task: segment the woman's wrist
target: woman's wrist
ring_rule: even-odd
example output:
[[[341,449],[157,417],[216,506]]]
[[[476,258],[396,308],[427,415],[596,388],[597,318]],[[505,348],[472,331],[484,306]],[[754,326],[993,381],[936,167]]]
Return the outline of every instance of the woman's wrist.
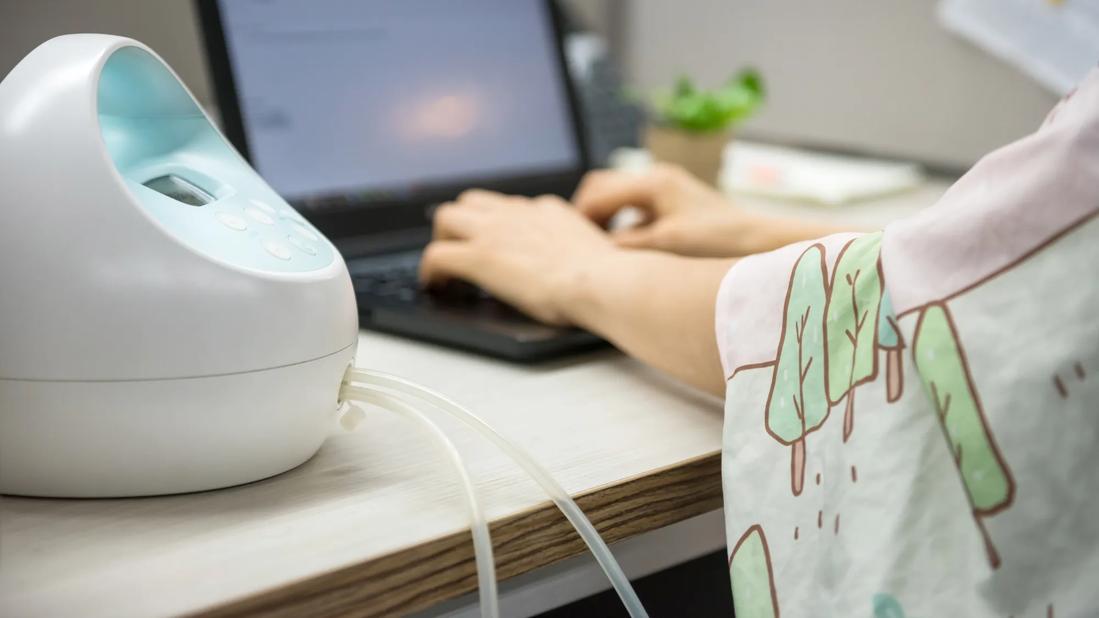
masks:
[[[561,301],[557,308],[568,322],[600,335],[628,353],[691,384],[718,394],[723,384],[714,331],[714,314],[717,289],[734,259],[690,258],[652,250],[615,249],[599,255],[595,260],[563,279],[557,297]]]
[[[851,227],[826,224],[794,218],[779,217],[754,213],[746,213],[742,215],[748,218],[745,226],[745,230],[736,246],[740,255],[750,255],[774,250],[793,243],[816,239],[836,233],[858,231]]]
[[[600,314],[605,314],[606,304],[603,297],[608,291],[608,282],[628,274],[629,254],[637,252],[614,247],[610,247],[582,260],[572,260],[572,264],[558,278],[556,289],[553,295],[556,303],[555,310],[567,323],[596,332],[600,332]]]

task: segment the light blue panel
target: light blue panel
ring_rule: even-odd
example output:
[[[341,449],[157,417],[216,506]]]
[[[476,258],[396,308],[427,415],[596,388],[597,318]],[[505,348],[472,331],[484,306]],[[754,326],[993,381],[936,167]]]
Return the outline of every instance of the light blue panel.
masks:
[[[158,60],[140,48],[125,47],[112,54],[102,70],[98,91],[98,112],[101,131],[107,150],[135,200],[176,238],[201,253],[238,266],[266,271],[301,272],[323,268],[332,262],[336,252],[329,242],[268,186],[248,164],[217,133],[182,86]],[[183,179],[212,196],[214,201],[202,206],[191,206],[143,185],[151,179],[170,174]]]

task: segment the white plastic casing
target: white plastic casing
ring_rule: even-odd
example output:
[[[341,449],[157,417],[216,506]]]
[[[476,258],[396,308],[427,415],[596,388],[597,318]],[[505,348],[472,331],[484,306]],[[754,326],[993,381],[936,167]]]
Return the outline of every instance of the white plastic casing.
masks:
[[[177,230],[157,219],[136,199],[134,184],[122,177],[105,144],[97,108],[100,75],[107,60],[122,50],[146,52],[178,82],[178,78],[150,49],[131,39],[82,33],[55,38],[34,49],[0,85],[0,493],[47,496],[116,496],[186,492],[243,483],[279,473],[305,461],[318,449],[334,420],[339,384],[356,348],[358,313],[344,260],[323,236],[301,221],[333,259],[316,268],[300,270],[222,259],[217,250],[200,250]],[[293,214],[234,150],[226,186],[247,187],[288,217]],[[221,168],[204,169],[205,177],[218,177]],[[226,256],[240,248],[226,243]],[[226,202],[249,197],[235,193]]]

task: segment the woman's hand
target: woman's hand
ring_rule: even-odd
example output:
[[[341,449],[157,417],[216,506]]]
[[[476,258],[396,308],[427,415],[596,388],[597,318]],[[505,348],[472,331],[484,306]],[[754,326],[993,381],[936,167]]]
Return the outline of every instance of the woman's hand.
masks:
[[[719,283],[732,262],[728,260],[702,260],[649,251],[626,251],[615,246],[606,233],[564,201],[556,197],[520,198],[484,191],[466,191],[456,202],[445,204],[436,211],[434,239],[425,250],[421,262],[421,281],[430,286],[454,278],[471,281],[538,320],[557,325],[574,324],[601,335],[632,355],[695,386],[720,394],[724,386],[714,333],[714,305]]]
[[[586,175],[572,199],[580,211],[595,222],[604,226],[621,209],[632,206],[641,209],[645,217],[641,225],[612,232],[613,240],[621,247],[654,249],[695,256],[725,256],[742,254],[737,242],[750,226],[750,218],[719,193],[678,166],[658,163],[642,173],[613,170],[596,170]]]
[[[604,232],[559,197],[547,196],[530,199],[480,190],[471,190],[463,193],[456,201],[444,204],[436,210],[434,218],[434,240],[426,249],[421,261],[421,280],[427,285],[436,285],[452,278],[467,280],[489,291],[495,296],[543,322],[560,325],[575,323],[578,319],[570,313],[572,299],[584,272],[616,249]]]
[[[693,385],[720,395],[725,387],[714,334],[714,306],[719,285],[733,261],[726,259],[701,259],[670,255],[669,251],[699,256],[732,256],[769,249],[804,238],[814,238],[830,232],[817,225],[750,215],[730,205],[721,195],[677,168],[659,165],[646,175],[595,171],[586,178],[576,195],[579,209],[556,197],[523,198],[476,190],[464,192],[455,202],[444,204],[435,212],[434,239],[422,256],[420,277],[429,286],[454,278],[470,281],[540,321],[560,325],[577,325],[599,334],[630,354]],[[649,224],[636,230],[609,235],[597,226],[626,205],[641,206],[650,216]]]
[[[677,166],[657,162],[647,172],[639,173],[611,170],[592,171],[583,179],[573,198],[578,209],[596,223],[604,226],[621,209],[631,206],[641,209],[646,217],[641,225],[612,232],[612,238],[620,247],[653,249],[700,257],[737,257],[775,249],[790,243],[823,236],[841,230],[833,227],[749,213],[737,207],[723,195]]]

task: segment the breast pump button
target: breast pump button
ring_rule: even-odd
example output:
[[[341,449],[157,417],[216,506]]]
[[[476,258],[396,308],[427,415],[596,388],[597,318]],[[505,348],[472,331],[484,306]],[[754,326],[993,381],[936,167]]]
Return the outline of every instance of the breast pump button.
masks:
[[[293,235],[289,235],[287,238],[288,242],[298,249],[310,256],[316,255],[317,251],[308,241],[300,237]]]
[[[276,241],[267,241],[263,243],[263,245],[267,252],[278,259],[285,260],[290,260],[292,256],[288,247]]]
[[[275,215],[276,213],[275,208],[263,201],[256,199],[250,199],[249,201],[251,205],[260,210],[270,215]]]
[[[246,221],[242,218],[231,213],[223,212],[218,212],[216,215],[217,220],[228,228],[238,231],[244,231],[248,228]]]
[[[264,211],[254,207],[249,207],[244,211],[247,216],[253,220],[263,224],[270,225],[274,223],[274,219]]]
[[[288,224],[297,234],[311,241],[316,241],[320,239],[315,233],[304,225],[291,219]]]
[[[284,208],[279,211],[279,216],[283,219],[289,221],[300,223],[304,220],[299,213],[291,208]]]

